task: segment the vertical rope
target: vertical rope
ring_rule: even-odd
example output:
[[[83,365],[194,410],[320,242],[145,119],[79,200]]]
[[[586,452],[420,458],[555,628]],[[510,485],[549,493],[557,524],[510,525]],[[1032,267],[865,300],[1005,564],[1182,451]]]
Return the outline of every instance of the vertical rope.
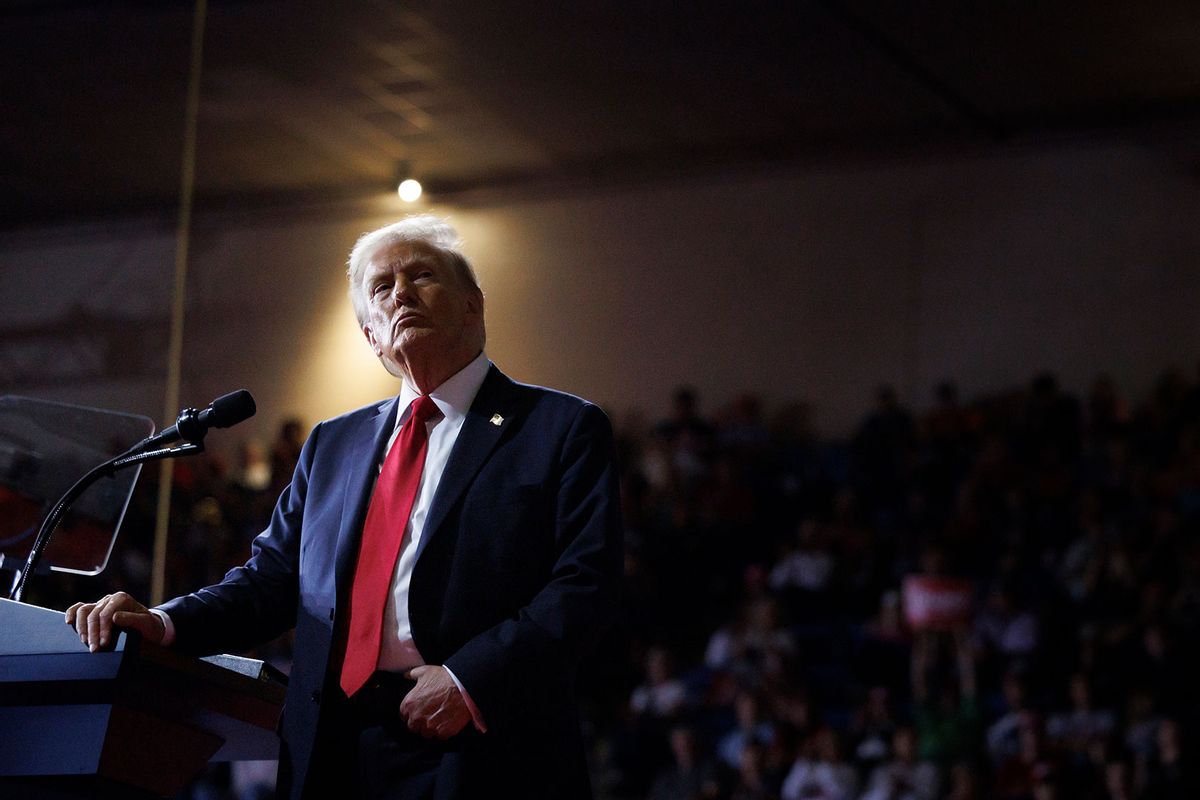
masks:
[[[170,336],[168,348],[164,420],[172,420],[179,408],[185,300],[195,168],[196,132],[198,119],[203,40],[207,6],[206,0],[196,0],[193,17],[188,89],[186,103],[180,189],[180,203],[177,223]],[[152,567],[151,602],[156,605],[164,601],[166,561],[172,485],[172,460],[161,461]]]

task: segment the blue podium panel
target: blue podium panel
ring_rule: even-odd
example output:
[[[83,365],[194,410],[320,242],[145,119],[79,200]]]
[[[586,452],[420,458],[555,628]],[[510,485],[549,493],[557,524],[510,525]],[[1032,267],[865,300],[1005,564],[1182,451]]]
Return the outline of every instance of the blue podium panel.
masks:
[[[18,706],[0,707],[0,733],[5,745],[0,750],[0,775],[87,775],[96,773],[112,709],[110,705],[81,705],[66,706]]]
[[[262,670],[235,671],[144,642],[135,634],[120,632],[111,651],[91,654],[58,611],[0,599],[0,797],[8,796],[8,785],[32,791],[40,786],[84,798],[128,786],[131,793],[174,795],[211,760],[257,760],[277,758],[278,744],[275,733],[285,689]]]

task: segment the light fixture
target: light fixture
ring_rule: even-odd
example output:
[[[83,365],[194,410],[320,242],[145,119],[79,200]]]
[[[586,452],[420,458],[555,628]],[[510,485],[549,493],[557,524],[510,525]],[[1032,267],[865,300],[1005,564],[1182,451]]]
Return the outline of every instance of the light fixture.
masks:
[[[402,201],[410,203],[414,202],[419,199],[422,193],[422,186],[416,179],[408,178],[399,183],[397,192]]]

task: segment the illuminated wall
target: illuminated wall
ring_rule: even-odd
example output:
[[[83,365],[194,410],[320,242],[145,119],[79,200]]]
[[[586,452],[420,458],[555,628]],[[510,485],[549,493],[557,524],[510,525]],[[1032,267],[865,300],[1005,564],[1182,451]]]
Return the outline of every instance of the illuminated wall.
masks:
[[[708,409],[747,389],[775,402],[798,397],[814,401],[820,426],[833,433],[847,430],[864,410],[877,382],[894,382],[912,405],[924,404],[936,380],[954,378],[968,394],[1024,382],[1038,369],[1056,369],[1069,387],[1083,391],[1098,370],[1107,369],[1135,396],[1169,363],[1192,367],[1200,353],[1200,228],[1200,188],[1191,175],[1136,147],[1075,147],[904,164],[799,170],[610,188],[492,197],[442,210],[458,224],[487,294],[490,355],[516,378],[560,387],[598,400],[618,411],[637,405],[659,415],[674,384],[687,381],[699,386]],[[206,216],[196,224],[185,344],[184,399],[196,403],[240,385],[253,390],[263,412],[245,432],[268,438],[282,417],[296,412],[312,423],[395,390],[358,333],[344,292],[344,256],[359,233],[403,214],[398,201],[382,197],[373,204]],[[73,228],[0,238],[0,311],[63,320],[71,302],[91,302],[140,314],[166,301],[170,277],[170,231],[135,225],[79,236]],[[161,393],[153,381],[97,380],[34,386],[38,394],[148,411],[161,417]],[[79,281],[109,286],[98,300]]]

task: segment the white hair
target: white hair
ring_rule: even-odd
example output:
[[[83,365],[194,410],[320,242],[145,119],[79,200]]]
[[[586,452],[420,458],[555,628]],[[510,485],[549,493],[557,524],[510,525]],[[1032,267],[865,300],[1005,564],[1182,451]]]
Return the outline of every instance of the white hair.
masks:
[[[400,243],[421,243],[433,248],[443,254],[465,286],[479,290],[479,283],[471,264],[461,251],[461,241],[457,232],[447,220],[433,215],[424,214],[410,216],[360,236],[350,253],[347,264],[350,298],[360,325],[366,320],[366,299],[363,293],[362,281],[367,266],[378,253]]]

